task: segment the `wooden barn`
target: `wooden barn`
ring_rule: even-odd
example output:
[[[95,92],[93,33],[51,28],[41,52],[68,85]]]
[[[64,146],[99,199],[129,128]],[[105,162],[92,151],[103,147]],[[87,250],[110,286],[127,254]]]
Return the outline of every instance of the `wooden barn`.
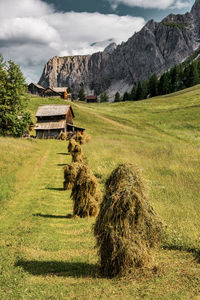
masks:
[[[44,105],[39,107],[37,113],[36,112],[37,122],[35,127],[36,133],[36,137],[39,138],[49,139],[52,138],[59,138],[62,132],[67,132],[67,124],[73,126],[73,118],[75,117],[72,109],[71,106],[67,105]]]
[[[40,85],[38,84],[32,83],[28,85],[28,89],[29,93],[33,94],[34,95],[41,95],[45,89],[46,88],[44,88]]]
[[[53,89],[49,87],[47,88],[42,92],[41,96],[44,97],[57,97],[61,98],[61,94],[58,92],[57,92]]]
[[[97,101],[97,96],[93,96],[95,95],[91,96],[87,96],[86,98],[86,102],[89,103],[96,103]]]
[[[41,96],[46,97],[57,97],[67,100],[71,100],[72,102],[72,94],[68,93],[68,88],[66,87],[49,87],[45,89],[44,90],[41,95]]]
[[[73,124],[73,120],[75,117],[71,106],[69,105],[42,105],[44,106],[39,106],[38,110],[36,114],[37,120],[37,122],[34,129],[36,130],[36,137],[42,139],[59,139],[61,135],[62,132],[66,133],[72,133],[81,132],[81,133],[86,129],[79,127],[78,127]]]

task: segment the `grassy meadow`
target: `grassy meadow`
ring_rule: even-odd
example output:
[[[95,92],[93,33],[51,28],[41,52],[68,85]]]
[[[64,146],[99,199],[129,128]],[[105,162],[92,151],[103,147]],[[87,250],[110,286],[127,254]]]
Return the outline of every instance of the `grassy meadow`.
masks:
[[[161,249],[155,251],[155,262],[159,271],[155,274],[141,278],[108,279],[98,276],[98,261],[92,229],[95,219],[67,219],[66,215],[72,213],[72,203],[70,193],[62,190],[63,178],[63,166],[71,160],[67,152],[67,142],[54,140],[26,140],[0,137],[0,299],[163,299],[200,299],[200,153],[200,85],[174,94],[137,102],[90,104],[74,102],[72,106],[76,117],[74,123],[86,128],[92,139],[84,148],[84,153],[94,173],[98,177],[102,192],[107,177],[119,163],[132,162],[141,168],[149,190],[149,196],[153,205],[167,225],[166,237]],[[29,110],[33,117],[39,104],[66,104],[61,100],[30,97]]]

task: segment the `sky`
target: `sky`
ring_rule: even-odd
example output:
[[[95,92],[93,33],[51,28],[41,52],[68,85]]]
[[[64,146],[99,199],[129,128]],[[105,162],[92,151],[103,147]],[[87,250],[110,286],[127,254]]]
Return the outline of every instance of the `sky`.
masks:
[[[0,0],[0,52],[4,57],[5,60],[11,60],[20,65],[27,82],[38,82],[45,64],[48,60],[54,56],[61,56],[90,54],[98,51],[102,51],[109,43],[114,42],[118,44],[126,40],[143,27],[148,20],[153,19],[160,22],[164,17],[171,13],[184,13],[190,10],[195,0]]]

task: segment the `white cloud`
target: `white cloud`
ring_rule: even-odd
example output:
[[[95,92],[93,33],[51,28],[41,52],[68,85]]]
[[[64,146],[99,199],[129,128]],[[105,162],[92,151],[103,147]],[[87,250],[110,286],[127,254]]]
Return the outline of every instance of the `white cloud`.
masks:
[[[38,19],[30,17],[31,18],[25,17],[18,17],[16,18],[10,19],[2,21],[0,21],[1,25],[0,34],[0,40],[6,41],[8,42],[9,41],[17,43],[29,43],[27,42],[43,43],[45,44],[58,39],[58,35],[56,30],[48,24],[45,20],[41,19]]]
[[[191,6],[191,2],[187,1],[188,2],[184,2],[180,0],[174,1],[176,0],[106,0],[109,1],[111,5],[114,10],[118,7],[119,4],[123,4],[132,7],[137,7],[148,8],[159,9],[176,8],[180,9],[184,8],[189,7]]]
[[[74,12],[62,13],[55,12],[53,8],[40,0],[0,0],[0,51],[6,59],[11,59],[20,64],[27,78],[37,81],[38,80],[45,62],[50,58],[56,55],[58,56],[82,54],[90,54],[97,51],[103,50],[103,43],[96,43],[93,47],[89,44],[96,42],[100,42],[112,39],[117,43],[127,40],[134,32],[139,30],[144,26],[145,22],[143,18],[136,18],[128,16],[118,16],[113,14],[107,15],[96,13],[78,13]]]
[[[174,3],[175,4],[170,7],[173,9],[179,9],[190,8],[191,6],[191,2],[190,1],[184,2],[183,2],[179,0],[178,0]]]

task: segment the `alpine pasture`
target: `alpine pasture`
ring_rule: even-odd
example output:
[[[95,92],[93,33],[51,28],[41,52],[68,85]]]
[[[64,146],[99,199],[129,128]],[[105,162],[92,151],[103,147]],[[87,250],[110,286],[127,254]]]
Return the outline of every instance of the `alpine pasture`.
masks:
[[[174,94],[137,102],[90,104],[76,102],[72,103],[76,124],[86,128],[91,137],[91,141],[82,148],[92,170],[99,181],[101,190],[103,193],[106,179],[120,163],[131,163],[141,168],[149,190],[149,198],[155,209],[167,225],[166,235],[161,248],[154,253],[156,269],[154,274],[148,274],[144,277],[130,277],[110,279],[99,276],[98,269],[99,258],[97,254],[93,232],[94,218],[67,218],[73,211],[73,203],[70,197],[70,191],[63,190],[64,166],[71,163],[71,157],[68,153],[66,141],[54,140],[28,140],[0,137],[0,299],[163,299],[199,299],[200,295],[200,131],[200,85]],[[28,109],[34,117],[38,104],[65,104],[63,100],[31,97]]]

